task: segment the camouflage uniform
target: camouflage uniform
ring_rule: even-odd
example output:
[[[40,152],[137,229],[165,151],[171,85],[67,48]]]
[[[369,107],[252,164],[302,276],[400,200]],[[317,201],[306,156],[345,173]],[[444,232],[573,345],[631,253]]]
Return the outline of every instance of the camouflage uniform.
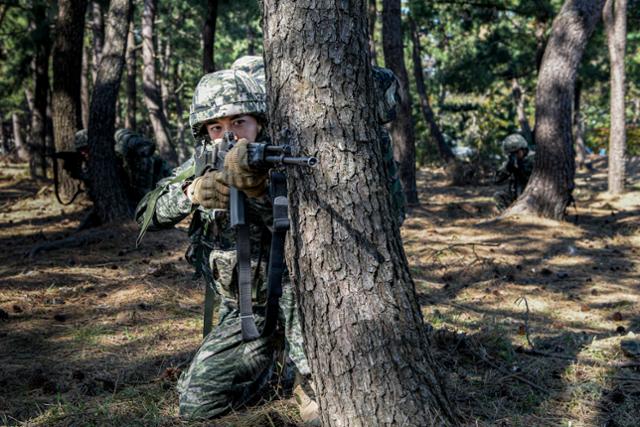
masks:
[[[384,163],[388,173],[388,183],[392,199],[392,206],[400,224],[402,224],[406,216],[406,202],[399,176],[398,166],[393,156],[393,146],[391,136],[388,130],[384,125],[393,121],[396,117],[396,106],[399,100],[398,89],[398,80],[394,73],[389,69],[373,66],[373,73],[375,85],[376,97],[378,101],[377,112],[380,125],[381,139],[381,147],[383,154]]]
[[[498,210],[503,211],[513,203],[522,193],[527,184],[533,168],[534,154],[528,152],[528,143],[520,134],[511,134],[502,143],[503,153],[508,157],[501,165],[496,172],[495,181],[496,184],[502,184],[508,182],[507,187],[494,193],[494,199]],[[525,154],[522,159],[517,159],[516,152],[523,149]]]
[[[260,56],[252,56],[248,55],[239,58],[232,64],[231,69],[243,71],[250,75],[262,88],[265,88],[265,84],[266,80],[265,75],[265,68],[263,58]]]
[[[187,371],[181,376],[178,386],[180,397],[180,415],[187,417],[213,418],[220,415],[252,399],[271,377],[278,351],[284,347],[299,372],[309,376],[310,371],[302,345],[302,336],[295,298],[286,271],[283,280],[283,295],[280,300],[280,324],[284,326],[284,341],[282,331],[278,331],[272,336],[243,344],[240,331],[235,235],[230,228],[227,212],[220,210],[208,210],[191,203],[184,190],[194,178],[196,161],[192,158],[174,170],[172,176],[160,182],[155,190],[145,196],[136,209],[136,218],[144,231],[171,227],[187,216],[194,214],[188,231],[191,242],[186,258],[218,296],[218,324],[205,338]],[[192,131],[197,141],[209,141],[203,126],[208,120],[240,114],[250,114],[263,119],[265,110],[264,91],[251,77],[242,71],[225,70],[205,75],[200,81],[195,91],[190,116]],[[254,312],[259,325],[266,300],[266,273],[269,256],[269,227],[272,222],[271,200],[267,196],[260,198],[247,198],[247,217],[250,224]],[[201,145],[198,150],[206,149]]]
[[[136,203],[141,200],[144,195],[151,191],[160,180],[170,175],[171,171],[166,162],[160,157],[154,154],[156,150],[156,144],[151,140],[129,129],[121,128],[116,131],[114,135],[115,143],[115,151],[121,160],[123,169],[127,180],[129,198]]]

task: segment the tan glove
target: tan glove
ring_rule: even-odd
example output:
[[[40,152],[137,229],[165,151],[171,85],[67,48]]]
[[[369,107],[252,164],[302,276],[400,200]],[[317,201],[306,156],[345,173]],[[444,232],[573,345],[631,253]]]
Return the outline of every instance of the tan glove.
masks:
[[[240,139],[237,143],[227,154],[224,161],[223,180],[227,185],[235,187],[244,192],[247,196],[256,198],[264,195],[267,188],[267,182],[268,176],[267,172],[258,170],[249,166],[248,157],[248,146],[249,142],[245,139]]]
[[[229,203],[229,187],[225,185],[221,178],[222,172],[218,171],[208,171],[202,176],[195,179],[190,185],[187,192],[188,197],[192,202],[200,205],[207,209],[228,209]]]

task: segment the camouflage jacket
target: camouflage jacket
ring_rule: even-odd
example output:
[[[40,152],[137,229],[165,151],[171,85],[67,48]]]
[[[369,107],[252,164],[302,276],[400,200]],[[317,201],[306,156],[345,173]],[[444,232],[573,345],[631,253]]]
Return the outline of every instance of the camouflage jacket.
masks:
[[[399,177],[398,167],[393,155],[393,147],[390,132],[383,126],[381,126],[381,145],[384,163],[388,173],[388,185],[391,197],[393,211],[398,219],[401,226],[406,216],[406,201],[401,183]]]
[[[526,186],[533,169],[534,157],[534,153],[530,153],[522,159],[517,159],[514,155],[510,155],[501,165],[496,172],[495,181],[496,184],[501,184],[508,181],[509,191],[514,193],[516,195],[520,195]]]
[[[188,233],[191,243],[185,256],[188,262],[194,266],[197,275],[204,277],[208,284],[212,286],[216,292],[229,299],[237,299],[237,282],[235,278],[235,236],[230,227],[227,211],[205,209],[190,202],[183,189],[194,179],[195,163],[193,157],[175,169],[170,176],[160,181],[154,190],[145,195],[136,208],[136,220],[141,228],[140,239],[147,230],[151,231],[170,228],[193,213]],[[261,199],[248,198],[246,215],[250,225],[254,295],[258,303],[262,303],[266,294],[266,285],[264,275],[269,257],[268,253],[270,240],[269,226],[272,222],[272,212],[271,203],[267,196]]]

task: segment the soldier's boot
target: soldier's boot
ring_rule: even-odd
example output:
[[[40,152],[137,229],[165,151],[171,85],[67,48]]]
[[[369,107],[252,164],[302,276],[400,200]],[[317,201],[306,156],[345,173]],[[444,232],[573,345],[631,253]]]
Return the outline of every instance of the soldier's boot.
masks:
[[[310,380],[305,380],[296,375],[296,384],[293,391],[294,396],[299,409],[301,418],[305,426],[312,427],[317,427],[321,426],[319,407],[317,403],[314,399],[315,395],[313,384]]]

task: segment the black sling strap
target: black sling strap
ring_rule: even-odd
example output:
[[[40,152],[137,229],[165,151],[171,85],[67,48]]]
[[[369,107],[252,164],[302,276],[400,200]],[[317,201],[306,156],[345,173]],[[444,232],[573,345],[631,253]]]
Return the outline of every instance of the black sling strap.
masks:
[[[273,226],[268,273],[267,300],[265,324],[262,333],[264,337],[271,335],[275,329],[279,315],[279,300],[282,295],[282,279],[285,265],[284,256],[284,251],[286,234],[289,228],[287,191],[285,174],[278,172],[272,172],[270,177],[271,183],[271,192],[273,203]]]

